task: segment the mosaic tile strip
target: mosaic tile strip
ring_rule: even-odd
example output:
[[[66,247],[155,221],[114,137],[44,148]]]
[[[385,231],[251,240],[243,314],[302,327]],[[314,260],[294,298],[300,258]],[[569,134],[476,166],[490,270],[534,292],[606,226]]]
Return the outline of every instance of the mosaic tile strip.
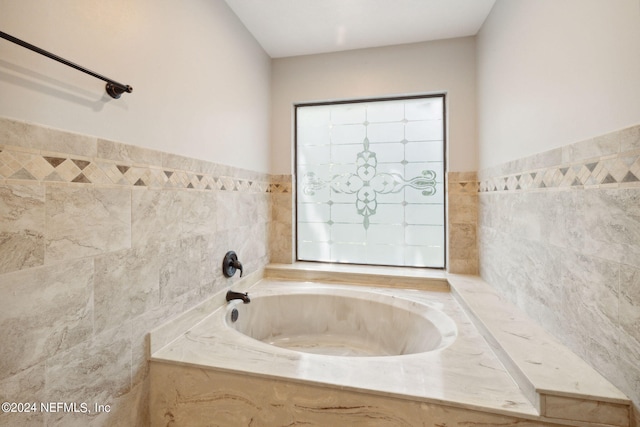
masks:
[[[567,188],[584,188],[606,186],[640,186],[640,152],[635,150],[614,156],[609,156],[578,163],[569,164],[528,171],[521,173],[507,175],[488,178],[480,181],[478,191],[485,192],[518,191]]]
[[[248,192],[259,193],[291,193],[291,182],[269,182],[198,173],[182,170],[164,168],[150,165],[134,166],[97,158],[90,159],[51,153],[44,155],[36,151],[16,149],[8,146],[0,146],[0,180],[18,180],[42,182],[53,182],[142,187]]]

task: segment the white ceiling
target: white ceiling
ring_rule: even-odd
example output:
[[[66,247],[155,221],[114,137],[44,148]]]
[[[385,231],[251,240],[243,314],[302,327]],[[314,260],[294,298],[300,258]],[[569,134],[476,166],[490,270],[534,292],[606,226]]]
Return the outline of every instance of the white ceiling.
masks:
[[[271,57],[275,58],[426,41],[475,35],[479,30],[496,0],[225,0],[230,7]]]

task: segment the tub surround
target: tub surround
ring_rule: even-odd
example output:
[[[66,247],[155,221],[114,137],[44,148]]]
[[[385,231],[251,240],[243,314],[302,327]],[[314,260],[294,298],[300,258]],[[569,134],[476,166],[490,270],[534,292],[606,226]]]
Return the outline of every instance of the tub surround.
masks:
[[[459,330],[457,339],[451,346],[435,352],[387,358],[336,358],[295,352],[274,347],[248,338],[238,341],[238,333],[221,327],[210,316],[152,355],[151,421],[159,424],[165,414],[170,412],[178,424],[202,425],[216,413],[231,412],[255,421],[268,419],[297,421],[326,420],[341,414],[363,424],[366,415],[417,425],[425,421],[458,422],[519,423],[523,425],[630,426],[629,400],[605,379],[543,331],[518,314],[509,303],[499,298],[484,281],[474,276],[449,275],[452,291],[380,288],[358,285],[371,291],[379,298],[394,296],[435,304],[456,321]],[[314,283],[294,281],[284,266],[267,266],[265,279],[255,285],[252,292],[278,292],[291,287],[297,290],[315,287]],[[369,272],[369,282],[385,286],[388,272],[374,270]],[[348,266],[365,276],[367,267]],[[305,266],[294,265],[291,269],[297,275]],[[494,354],[503,346],[502,361]],[[321,401],[316,405],[310,403],[314,395]],[[476,328],[464,310],[480,325]],[[324,285],[339,288],[343,286],[335,283]],[[234,420],[230,425],[243,425],[241,421]],[[556,354],[568,360],[556,360]],[[335,402],[353,402],[343,406]],[[373,371],[387,374],[370,375]],[[209,402],[199,407],[198,402]],[[531,384],[522,384],[523,378]]]
[[[559,418],[616,425],[628,425],[630,414],[630,401],[626,396],[579,357],[524,315],[510,303],[503,298],[488,284],[477,276],[449,275],[448,279],[452,286],[452,292],[501,360],[525,394],[534,405],[540,414],[549,418]]]
[[[293,264],[283,264],[271,263],[266,266],[264,274],[266,278],[301,281],[318,281],[328,283],[344,283],[393,288],[405,288],[425,290],[448,291],[449,287],[444,270],[419,268],[372,266],[368,266],[314,262],[297,262]],[[371,275],[375,276],[376,280],[371,280]]]
[[[210,316],[193,327],[185,334],[152,355],[151,425],[162,425],[158,422],[167,411],[182,419],[183,425],[206,425],[205,419],[185,419],[183,411],[192,411],[190,405],[174,404],[174,396],[184,383],[172,384],[163,381],[164,375],[156,377],[156,367],[160,367],[160,372],[166,372],[165,366],[175,365],[194,368],[187,378],[200,377],[201,381],[207,381],[209,371],[233,372],[256,379],[287,380],[296,384],[308,384],[333,389],[439,404],[446,402],[450,406],[473,410],[490,408],[500,414],[524,413],[535,417],[535,409],[515,384],[479,334],[473,332],[472,325],[447,292],[423,291],[360,287],[371,290],[374,299],[383,300],[391,296],[408,298],[436,306],[455,320],[459,330],[457,340],[444,350],[404,356],[355,358],[351,357],[335,357],[297,352],[269,345],[245,336],[223,325],[215,315]],[[265,294],[294,290],[312,289],[317,285],[307,282],[284,282],[265,279],[249,290],[249,295],[258,293]],[[226,402],[220,407],[214,406],[217,398],[225,395],[225,386],[210,393],[209,399],[200,396],[194,400],[203,402],[213,410],[225,411]],[[247,390],[252,405],[270,407],[271,392],[260,398]],[[207,390],[206,385],[199,385],[199,390]],[[262,413],[255,418],[262,419]]]
[[[243,260],[246,274],[260,276],[269,256],[272,195],[290,192],[290,185],[273,176],[26,123],[0,117],[0,293],[6,308],[0,311],[0,395],[1,401],[45,401],[86,402],[112,405],[109,413],[76,414],[68,413],[0,414],[0,425],[148,425],[148,331],[234,285],[241,286],[238,277],[224,279],[221,269],[222,258],[228,250],[235,250]]]

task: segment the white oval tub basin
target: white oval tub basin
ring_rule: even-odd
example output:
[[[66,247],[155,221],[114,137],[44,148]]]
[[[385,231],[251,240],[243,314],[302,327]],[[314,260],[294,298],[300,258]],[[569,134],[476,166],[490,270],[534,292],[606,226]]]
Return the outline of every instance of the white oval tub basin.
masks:
[[[245,335],[271,345],[302,352],[335,356],[397,356],[428,352],[444,348],[455,340],[457,333],[455,323],[449,316],[430,305],[372,292],[336,289],[288,293],[275,295],[250,295],[251,301],[248,305],[237,301],[227,307],[226,322],[230,327]],[[231,314],[235,308],[237,313]]]

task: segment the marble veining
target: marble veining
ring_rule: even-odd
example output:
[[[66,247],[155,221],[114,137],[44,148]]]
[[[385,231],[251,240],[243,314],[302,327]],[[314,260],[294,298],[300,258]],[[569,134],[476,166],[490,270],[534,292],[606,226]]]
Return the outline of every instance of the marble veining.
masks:
[[[149,331],[185,312],[233,284],[239,286],[239,278],[226,279],[221,272],[219,261],[227,250],[235,249],[245,261],[245,277],[260,275],[269,258],[268,244],[278,240],[268,238],[272,214],[272,198],[291,199],[291,177],[271,175],[97,138],[0,118],[0,293],[4,305],[0,314],[0,401],[21,402],[80,401],[110,405],[112,411],[99,414],[67,413],[0,413],[0,426],[52,425],[77,426],[148,426]],[[218,226],[218,218],[237,220],[230,214],[242,210],[245,223],[235,222]],[[226,204],[224,212],[219,212],[221,201]]]
[[[362,391],[372,394],[435,403],[502,414],[515,414],[526,417],[534,417],[538,414],[448,292],[371,288],[364,287],[372,300],[382,301],[399,298],[437,307],[455,321],[459,334],[452,344],[439,350],[399,356],[375,357],[362,358],[316,355],[272,346],[241,334],[225,325],[220,316],[212,315],[167,346],[152,354],[152,362],[216,368],[226,371],[238,371],[269,378],[278,378]],[[250,296],[255,287],[255,292],[283,292],[294,289],[316,289],[320,287],[345,288],[340,285],[322,285],[299,282],[279,282],[266,279],[249,289]]]
[[[372,300],[369,293],[335,288],[289,290],[285,293],[252,292],[250,304],[234,301],[218,312],[218,322],[223,320],[226,325],[251,338],[280,347],[308,353],[341,356],[366,357],[396,356],[434,351],[448,346],[455,341],[457,330],[454,321],[436,307],[393,297],[385,299]],[[193,337],[195,331],[191,330],[188,337]],[[205,331],[210,326],[202,326]]]
[[[332,409],[312,407],[281,410],[268,391],[276,381],[313,395],[309,388],[318,390],[319,395],[348,394],[343,398],[361,402],[381,398],[385,401],[367,408],[367,412],[380,413],[381,420],[404,407],[399,401],[417,403],[432,410],[406,423],[410,425],[437,420],[439,408],[448,408],[443,419],[456,425],[472,425],[485,417],[489,425],[515,425],[630,426],[630,400],[587,364],[539,327],[533,324],[502,299],[482,279],[472,276],[446,275],[453,292],[445,288],[424,290],[355,286],[359,292],[365,292],[372,301],[403,301],[437,308],[455,322],[458,335],[450,345],[431,351],[397,356],[372,357],[330,356],[277,347],[242,334],[230,327],[229,312],[234,308],[252,308],[236,302],[217,310],[173,341],[159,348],[152,354],[151,381],[151,403],[151,424],[157,423],[159,414],[172,414],[177,425],[207,425],[214,413],[249,410],[244,405],[236,406],[239,398],[252,408],[248,423],[267,416],[280,417],[301,422],[311,413],[322,413],[320,424],[331,418]],[[257,299],[287,294],[351,292],[354,286],[314,282],[299,282],[286,275],[285,266],[267,267],[267,277],[248,289]],[[383,268],[335,266],[340,275],[346,270],[354,278],[385,281],[389,271]],[[218,377],[230,377],[253,384],[246,389],[220,383]],[[276,314],[295,310],[300,301],[279,306]],[[249,329],[248,334],[260,338],[264,331],[251,331],[251,326],[241,325],[237,329]],[[308,262],[290,267],[295,274],[301,274]],[[205,408],[196,409],[196,402],[209,402]],[[323,266],[325,276],[329,274],[332,266]],[[288,277],[287,281],[275,278],[279,274]],[[359,417],[355,411],[353,422],[357,425]],[[247,425],[240,422],[232,422],[228,425]],[[240,318],[248,314],[240,310]],[[193,391],[193,399],[186,396]]]

